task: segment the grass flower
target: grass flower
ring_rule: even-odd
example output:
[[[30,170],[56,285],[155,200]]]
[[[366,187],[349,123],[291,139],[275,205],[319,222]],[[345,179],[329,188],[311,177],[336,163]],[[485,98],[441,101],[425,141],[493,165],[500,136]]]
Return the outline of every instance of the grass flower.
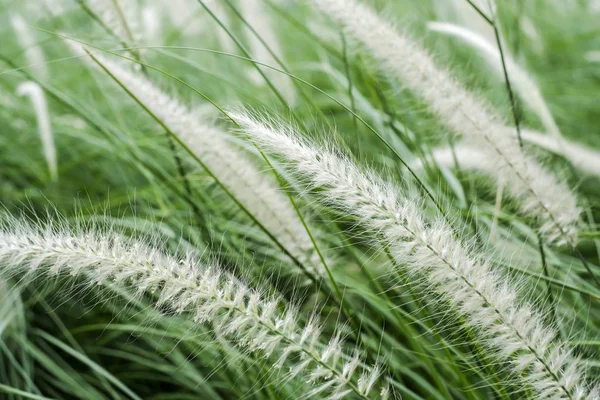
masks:
[[[157,120],[161,121],[177,138],[184,147],[222,184],[235,200],[239,201],[254,218],[279,241],[286,250],[314,274],[322,274],[323,268],[314,249],[313,243],[297,212],[272,175],[262,172],[248,156],[230,140],[226,132],[217,126],[203,121],[185,106],[159,89],[143,76],[104,58],[98,58],[100,63],[112,76],[141,102]]]
[[[378,237],[382,237],[394,258],[414,276],[423,277],[433,290],[466,320],[467,324],[478,332],[483,343],[494,352],[496,358],[510,363],[524,384],[535,391],[538,399],[592,399],[585,382],[580,361],[573,355],[573,351],[559,342],[554,328],[548,325],[534,308],[520,302],[509,281],[493,270],[483,255],[477,255],[470,249],[471,245],[455,238],[454,232],[442,218],[427,218],[415,199],[402,195],[396,187],[368,171],[362,171],[349,159],[339,156],[333,150],[319,149],[309,144],[290,128],[274,123],[265,123],[250,114],[239,112],[232,115],[251,140],[264,150],[282,157],[291,171],[303,179],[309,189],[319,189],[319,199],[357,218],[364,227]]]
[[[559,142],[545,134],[527,129],[523,129],[522,134],[523,140],[544,150],[557,155],[564,157],[574,166],[580,170],[590,175],[600,176],[600,153],[586,146],[570,141],[563,139]],[[449,167],[454,166],[455,162],[455,156],[460,167],[470,170],[480,171],[488,174],[493,174],[494,165],[489,164],[485,153],[476,148],[465,143],[460,143],[453,148],[449,147],[441,147],[433,150],[432,155],[437,164]]]
[[[145,37],[153,44],[160,38],[161,34],[161,24],[160,11],[158,7],[147,6],[142,9],[141,14],[145,33]]]
[[[140,45],[143,41],[143,17],[140,13],[136,2],[123,0],[88,0],[86,4],[91,12],[94,13],[106,30],[120,41],[121,46],[129,48]],[[123,50],[124,55],[137,60],[141,60],[141,51],[138,49]],[[136,63],[135,68],[141,68]]]
[[[39,1],[0,1],[0,19],[6,23],[0,56],[0,398],[65,399],[145,398],[254,399],[531,399],[600,400],[593,387],[599,383],[600,222],[600,150],[598,93],[600,89],[597,20],[587,0],[540,1],[440,0],[43,0]],[[338,127],[322,135],[333,140],[311,141],[315,124]],[[413,31],[395,21],[409,21]]]
[[[464,88],[449,71],[438,66],[426,50],[405,35],[399,34],[392,25],[366,6],[355,0],[308,0],[310,4],[340,24],[348,36],[361,44],[366,51],[381,64],[381,69],[399,80],[429,104],[430,108],[457,134],[462,134],[466,140],[476,146],[480,146],[494,167],[498,181],[512,182],[506,189],[506,193],[517,200],[521,211],[524,215],[536,217],[539,221],[541,233],[548,243],[574,245],[577,241],[580,210],[574,195],[565,184],[560,181],[520,148],[515,131],[507,127],[507,123],[482,100]]]
[[[37,43],[32,31],[32,28],[28,27],[26,21],[19,15],[15,14],[10,17],[11,23],[17,37],[19,43],[23,49],[26,60],[29,66],[37,77],[43,80],[47,80],[49,76],[49,72],[47,66],[45,57],[42,48]]]
[[[87,4],[90,8],[120,41],[128,45],[136,45],[142,41],[142,30],[139,24],[140,20],[140,15],[135,2],[120,0],[89,0]]]
[[[264,294],[247,286],[237,279],[220,271],[217,266],[201,264],[193,254],[173,257],[138,239],[126,237],[116,231],[81,228],[74,231],[64,224],[34,225],[12,218],[5,220],[0,231],[0,275],[11,278],[17,276],[25,279],[37,276],[50,277],[61,275],[83,278],[91,285],[107,285],[127,288],[139,295],[152,293],[157,308],[162,309],[166,307],[176,313],[189,313],[197,323],[210,324],[216,335],[234,340],[240,348],[275,360],[275,368],[290,367],[285,379],[304,377],[312,389],[299,397],[339,399],[349,396],[366,399],[375,397],[374,388],[381,375],[379,368],[365,365],[357,351],[352,357],[345,354],[341,332],[333,337],[325,345],[316,317],[310,317],[304,328],[299,327],[300,316],[294,308],[286,305],[282,299]]]
[[[24,96],[28,97],[32,104],[37,120],[38,130],[42,143],[44,156],[48,167],[50,178],[53,182],[58,180],[58,172],[56,151],[47,104],[42,88],[36,83],[31,81],[20,84],[17,89],[18,96]]]
[[[504,59],[508,75],[512,86],[525,103],[538,115],[546,131],[557,139],[561,139],[561,133],[543,97],[537,84],[527,71],[519,65],[508,52],[504,50]],[[455,24],[442,22],[429,22],[427,26],[429,30],[450,36],[455,37],[478,51],[500,79],[504,80],[504,73],[500,51],[496,45],[491,43],[484,37],[473,31]]]
[[[271,20],[262,0],[248,0],[240,2],[241,12],[245,19],[256,33],[251,32],[247,33],[250,41],[250,53],[253,59],[265,64],[273,66],[277,66],[277,61],[271,52],[280,58],[282,54],[282,50]],[[297,94],[292,80],[284,74],[268,69],[264,69],[267,76],[272,80],[274,85],[280,90],[288,105],[293,108],[297,101]],[[253,68],[254,78],[259,81],[262,81],[262,77]]]

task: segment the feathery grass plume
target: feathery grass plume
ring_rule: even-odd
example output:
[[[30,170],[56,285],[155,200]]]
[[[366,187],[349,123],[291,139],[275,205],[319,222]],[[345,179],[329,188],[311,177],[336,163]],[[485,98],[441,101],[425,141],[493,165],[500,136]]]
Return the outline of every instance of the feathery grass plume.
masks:
[[[232,339],[240,348],[275,360],[275,368],[289,367],[286,379],[303,376],[313,389],[302,398],[313,398],[318,395],[331,399],[354,397],[365,399],[374,398],[375,387],[381,377],[380,368],[366,366],[357,350],[352,357],[345,353],[342,333],[338,332],[325,346],[316,315],[311,316],[303,329],[298,326],[300,317],[294,307],[288,306],[283,299],[249,287],[234,277],[222,272],[214,265],[204,265],[192,254],[174,257],[163,252],[149,242],[125,236],[115,230],[84,227],[73,230],[64,223],[32,224],[10,217],[3,221],[0,230],[0,275],[10,278],[16,276],[25,280],[40,276],[49,277],[57,275],[81,277],[91,285],[110,285],[129,288],[138,295],[148,293],[154,295],[156,308],[168,307],[172,312],[192,314],[195,322],[211,324],[216,335]]]
[[[18,291],[12,289],[6,280],[0,280],[0,338],[2,338],[6,330],[9,329],[13,321],[22,310]]]
[[[38,130],[42,143],[44,155],[48,168],[51,181],[58,181],[58,176],[57,157],[48,109],[47,103],[42,88],[35,82],[30,81],[20,84],[17,88],[17,95],[28,97],[32,104],[37,120]]]
[[[514,131],[508,127],[502,117],[492,110],[490,106],[460,85],[449,71],[437,66],[428,52],[407,36],[399,34],[392,25],[368,7],[354,0],[305,0],[342,26],[348,36],[358,42],[380,63],[383,70],[401,80],[403,84],[427,102],[433,111],[439,115],[451,129],[476,146],[481,146],[494,165],[498,181],[512,182],[506,189],[507,194],[516,199],[523,214],[538,219],[540,227],[539,231],[549,244],[567,244],[574,246],[577,240],[580,211],[574,195],[567,186],[539,164],[535,159],[523,153]]]
[[[528,45],[532,50],[534,54],[540,55],[544,53],[544,43],[542,39],[538,30],[531,19],[526,15],[522,15],[520,19],[519,24],[521,30],[528,40]]]
[[[548,151],[563,156],[575,166],[582,171],[593,175],[600,176],[600,152],[582,144],[563,139],[560,141],[553,140],[546,135],[536,131],[528,129],[522,129],[522,136],[524,140]]]
[[[11,23],[17,37],[18,42],[23,49],[26,60],[35,75],[42,80],[48,80],[49,74],[45,57],[42,48],[37,43],[32,31],[32,28],[28,27],[24,19],[19,14],[15,14],[10,17]]]
[[[561,138],[561,133],[541,93],[537,84],[524,68],[520,66],[506,50],[503,50],[504,60],[507,72],[512,86],[528,106],[532,110],[538,115],[546,131],[551,134],[557,139]],[[473,31],[455,24],[442,22],[429,22],[427,26],[429,30],[458,38],[468,45],[478,50],[487,63],[488,63],[500,78],[504,81],[504,73],[501,54],[497,46],[491,43],[483,36]]]
[[[586,60],[587,61],[591,63],[600,63],[600,51],[590,51],[586,52],[584,57]]]
[[[449,168],[455,167],[457,163],[460,168],[467,170],[482,172],[488,175],[489,171],[489,164],[486,168],[487,156],[477,148],[476,148],[464,143],[458,143],[452,146],[445,146],[434,149],[431,152],[431,156],[437,165]],[[416,169],[422,169],[424,165],[422,159],[416,159],[412,166]]]
[[[273,27],[272,21],[269,18],[268,11],[264,6],[264,0],[245,0],[239,3],[242,14],[247,22],[256,32],[269,48],[267,48],[255,34],[248,29],[248,37],[250,41],[250,51],[252,58],[262,63],[273,66],[277,66],[277,62],[269,50],[270,49],[276,56],[280,57],[283,53],[278,39]],[[290,77],[277,71],[265,68],[263,68],[264,71],[274,84],[281,92],[289,106],[293,108],[297,102],[297,94],[293,83]],[[264,81],[256,69],[252,69],[252,75],[255,80],[259,82]]]
[[[160,37],[161,29],[161,20],[160,11],[157,7],[149,6],[145,6],[142,10],[141,15],[143,23],[144,28],[145,36],[152,44],[156,44]]]
[[[227,134],[214,124],[205,123],[185,106],[163,92],[142,75],[131,71],[101,56],[95,56],[102,65],[156,117],[166,125],[191,154],[198,158],[227,189],[281,244],[289,253],[310,270],[311,273],[321,275],[324,271],[311,239],[297,212],[272,175],[261,171],[245,154],[230,141]]]
[[[453,230],[443,218],[426,218],[417,201],[401,194],[399,190],[370,171],[362,171],[350,160],[340,156],[333,150],[319,149],[310,144],[292,129],[277,123],[264,122],[246,112],[235,112],[231,115],[240,125],[245,133],[262,149],[283,158],[288,168],[306,182],[309,189],[318,189],[318,196],[325,204],[330,204],[355,217],[369,231],[383,238],[391,253],[410,273],[418,277],[424,277],[432,289],[451,305],[466,320],[468,325],[479,333],[483,343],[491,349],[499,360],[511,362],[516,375],[537,393],[539,399],[591,399],[579,361],[573,354],[572,350],[558,342],[555,329],[545,323],[541,315],[530,306],[517,300],[517,294],[506,279],[494,271],[483,255],[474,254],[469,244],[455,238]]]
[[[140,15],[136,1],[126,0],[87,0],[87,4],[90,10],[97,16],[107,29],[127,47],[139,45],[143,40],[143,31],[140,22]],[[139,60],[139,50],[127,50],[123,53]]]
[[[584,172],[591,175],[600,176],[600,152],[594,150],[584,145],[563,139],[559,142],[548,136],[542,133],[527,129],[522,129],[522,136],[525,141],[535,145],[547,151],[566,158],[572,165]],[[489,174],[493,174],[494,165],[490,165],[486,155],[477,148],[464,143],[460,143],[452,147],[446,146],[437,148],[432,151],[432,156],[436,163],[443,166],[450,167],[455,164],[455,156],[460,167],[470,170],[481,171]],[[418,168],[423,167],[420,161],[414,165]]]
[[[43,0],[46,9],[54,16],[58,16],[64,13],[65,11],[65,7],[67,7],[62,0]]]
[[[476,8],[488,16],[496,15],[496,6],[495,1],[481,0],[471,0],[471,4],[464,0],[436,0],[434,12],[443,19],[457,20],[460,25],[465,26],[481,34],[489,41],[495,41],[495,33],[493,27],[484,19],[477,12]]]
[[[143,36],[141,28],[139,24],[139,11],[137,7],[137,2],[133,1],[115,0],[89,0],[88,5],[92,11],[94,11],[101,20],[121,41],[130,45],[134,45],[140,43]]]

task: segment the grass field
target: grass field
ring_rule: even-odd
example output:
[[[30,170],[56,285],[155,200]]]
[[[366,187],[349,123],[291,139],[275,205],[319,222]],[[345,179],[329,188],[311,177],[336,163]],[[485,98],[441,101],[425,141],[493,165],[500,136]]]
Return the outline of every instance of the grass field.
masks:
[[[593,0],[50,0],[32,1],[0,0],[0,377],[0,399],[600,399],[600,107],[600,2]]]

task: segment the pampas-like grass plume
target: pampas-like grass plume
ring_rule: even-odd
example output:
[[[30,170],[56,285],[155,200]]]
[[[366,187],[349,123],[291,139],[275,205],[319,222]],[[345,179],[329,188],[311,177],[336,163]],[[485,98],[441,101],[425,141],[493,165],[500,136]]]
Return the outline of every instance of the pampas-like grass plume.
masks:
[[[57,157],[47,104],[42,88],[36,82],[24,82],[17,87],[17,95],[28,97],[32,104],[37,120],[38,130],[42,143],[44,156],[47,163],[51,181],[58,181],[58,176]]]
[[[139,10],[136,1],[124,0],[89,0],[87,4],[89,8],[100,20],[109,31],[125,46],[129,47],[138,45],[142,42],[143,36],[143,32]],[[126,55],[138,59],[140,58],[140,52],[137,50],[128,50],[123,53]]]
[[[504,52],[504,59],[507,72],[512,86],[518,94],[524,101],[538,116],[546,131],[557,139],[561,138],[560,130],[555,121],[543,97],[537,84],[524,68],[521,67],[505,49]],[[437,22],[428,22],[427,27],[432,31],[455,37],[479,51],[485,60],[492,68],[499,78],[505,80],[502,61],[502,56],[497,46],[489,42],[486,38],[479,34],[466,28],[451,23]]]
[[[277,124],[266,123],[246,113],[239,112],[232,115],[244,131],[257,145],[267,152],[277,154],[285,160],[289,169],[305,181],[309,189],[318,189],[320,199],[356,217],[364,227],[378,237],[382,237],[394,258],[414,276],[425,279],[429,286],[462,315],[469,326],[477,331],[482,342],[493,351],[498,360],[510,362],[515,373],[527,386],[536,391],[538,399],[594,399],[586,386],[580,362],[569,348],[558,343],[555,329],[547,325],[541,315],[530,306],[519,302],[517,294],[508,281],[492,269],[490,264],[470,250],[469,244],[456,239],[452,228],[441,218],[426,218],[415,200],[401,195],[396,187],[368,171],[361,171],[353,162],[330,151],[313,147],[290,128]]]
[[[139,13],[135,1],[113,0],[89,0],[88,4],[91,10],[93,10],[105,25],[125,44],[133,45],[141,41],[143,31],[139,25]]]
[[[240,8],[245,19],[264,42],[265,44],[252,32],[248,33],[250,44],[250,52],[253,58],[262,63],[272,66],[277,66],[277,62],[275,58],[271,53],[269,49],[279,58],[283,53],[277,36],[274,30],[272,22],[269,18],[268,10],[265,9],[263,0],[245,0],[240,3]],[[293,108],[297,102],[297,93],[291,78],[282,73],[265,68],[263,68],[265,73],[273,82],[276,87],[280,90],[289,106]],[[252,71],[256,73],[255,78],[260,82],[263,78],[254,70]]]
[[[101,57],[95,56],[99,63],[130,92],[159,120],[169,129],[194,157],[198,159],[229,192],[238,201],[272,234],[287,251],[314,274],[321,274],[323,269],[310,237],[297,212],[272,175],[262,173],[248,157],[228,139],[227,134],[213,124],[205,123],[186,107],[160,90],[141,74],[133,72],[116,63]]]
[[[142,9],[141,15],[145,34],[149,42],[156,45],[161,36],[162,20],[161,22],[160,11],[158,7],[147,6]]]
[[[547,151],[564,157],[575,167],[588,174],[600,177],[600,153],[595,150],[581,144],[569,141],[565,139],[558,141],[547,135],[532,130],[524,129],[522,132],[522,136],[525,141]],[[447,146],[438,148],[432,151],[432,156],[436,163],[443,166],[450,167],[455,164],[455,157],[460,167],[470,170],[479,171],[488,174],[493,174],[494,165],[490,165],[485,153],[474,147],[464,143],[460,143],[452,148]],[[422,167],[421,161],[415,165],[418,168]]]
[[[34,73],[39,79],[47,80],[49,75],[45,57],[42,48],[37,43],[32,31],[32,28],[28,27],[24,19],[19,15],[15,14],[10,17],[11,23],[17,37],[19,43],[23,49],[26,60]]]
[[[298,326],[299,316],[294,308],[286,305],[282,299],[264,294],[247,286],[235,278],[222,272],[214,265],[203,265],[191,254],[178,258],[166,254],[143,241],[126,237],[115,231],[83,228],[73,231],[66,224],[46,225],[34,225],[9,217],[0,227],[0,275],[8,278],[16,276],[25,279],[40,276],[62,275],[83,278],[91,285],[104,284],[129,288],[138,295],[149,293],[156,299],[155,306],[161,309],[167,308],[176,313],[189,313],[197,323],[210,323],[216,335],[232,339],[240,348],[275,360],[275,368],[290,367],[285,379],[303,376],[312,389],[301,397],[310,398],[317,396],[332,399],[342,399],[348,396],[365,399],[374,398],[373,393],[381,374],[379,367],[367,367],[358,352],[351,356],[345,355],[341,333],[335,335],[323,346],[321,329],[314,315],[303,329]]]
[[[366,6],[355,0],[305,0],[341,25],[349,37],[362,44],[364,49],[380,62],[382,70],[392,75],[427,102],[433,111],[437,113],[451,129],[476,146],[481,147],[494,165],[498,181],[511,182],[506,188],[506,193],[517,200],[522,214],[539,219],[540,232],[548,243],[558,245],[567,244],[574,246],[577,240],[580,211],[574,195],[567,186],[545,169],[533,158],[523,153],[514,130],[507,127],[506,122],[485,102],[464,88],[448,70],[438,67],[429,53],[407,36],[399,34],[392,25]]]

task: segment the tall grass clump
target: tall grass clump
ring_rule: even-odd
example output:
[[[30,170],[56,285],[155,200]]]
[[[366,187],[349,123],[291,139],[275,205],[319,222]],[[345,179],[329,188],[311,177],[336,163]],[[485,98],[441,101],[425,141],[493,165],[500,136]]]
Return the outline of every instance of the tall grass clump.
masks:
[[[133,45],[138,44],[141,40],[142,31],[140,25],[140,14],[136,2],[128,2],[120,0],[103,1],[97,0],[92,0],[87,3],[90,9],[107,30],[124,44]]]
[[[37,44],[33,29],[27,25],[27,23],[20,14],[14,14],[9,18],[18,41],[22,48],[27,62],[31,68],[40,79],[48,79],[49,75],[45,56],[41,47]]]
[[[546,325],[542,317],[529,306],[518,304],[516,290],[485,261],[485,256],[471,250],[472,245],[455,239],[453,229],[441,218],[426,218],[414,198],[399,195],[400,190],[372,173],[360,171],[349,159],[338,156],[331,150],[318,149],[305,142],[296,132],[279,124],[266,123],[246,113],[237,113],[233,116],[252,140],[267,151],[282,156],[291,170],[305,180],[310,189],[320,189],[319,195],[326,204],[333,204],[344,212],[356,216],[361,224],[380,237],[396,261],[404,266],[412,276],[424,275],[428,284],[466,318],[467,323],[479,332],[486,345],[495,350],[497,358],[513,360],[513,368],[526,384],[536,389],[540,398],[557,398],[584,399],[590,396],[582,375],[580,361],[572,356],[571,349],[552,342],[558,337],[555,328]]]
[[[540,132],[529,130],[523,130],[521,133],[524,141],[548,152],[564,157],[575,167],[588,174],[600,176],[600,153],[583,145],[562,139],[559,141]],[[481,151],[474,146],[469,146],[465,144],[450,146],[446,146],[433,150],[432,155],[438,165],[453,166],[456,160],[459,165],[465,169],[478,171],[489,172],[489,168],[482,168],[488,161],[485,156],[485,153]]]
[[[18,95],[29,97],[36,116],[39,134],[43,147],[43,151],[48,167],[50,179],[55,182],[58,178],[57,156],[52,129],[50,123],[49,113],[45,97],[43,91],[39,85],[33,82],[26,82],[19,85],[17,89]]]
[[[1,275],[7,278],[23,275],[23,279],[37,275],[49,278],[58,275],[77,277],[82,276],[92,285],[127,286],[137,294],[150,293],[156,298],[154,303],[157,308],[166,307],[176,313],[186,312],[196,323],[210,323],[217,335],[234,339],[237,344],[248,351],[261,353],[276,360],[274,367],[279,369],[290,364],[284,379],[292,379],[300,375],[306,376],[313,388],[298,397],[312,398],[318,395],[333,399],[342,398],[352,393],[361,398],[369,398],[381,374],[378,368],[365,366],[359,352],[351,356],[344,354],[342,332],[338,333],[323,345],[317,316],[309,316],[305,327],[300,329],[298,311],[282,299],[264,294],[247,286],[241,280],[222,272],[216,265],[203,265],[191,253],[177,258],[168,255],[142,241],[125,237],[116,231],[72,230],[65,226],[57,225],[39,226],[9,218],[4,221],[0,257],[3,266]],[[384,399],[388,390],[384,388]]]
[[[301,263],[314,274],[320,274],[323,270],[304,222],[274,177],[267,171],[262,172],[234,141],[233,137],[217,126],[207,121],[202,121],[200,117],[173,98],[163,92],[138,72],[132,71],[100,56],[92,56],[105,71],[109,74],[144,107],[148,114],[177,139],[184,147],[210,174],[228,193],[237,202],[248,212],[250,216],[263,226],[296,261]]]
[[[130,57],[141,61],[141,50],[136,47],[142,44],[144,40],[143,33],[143,17],[139,10],[137,2],[118,0],[102,1],[104,0],[91,0],[80,3],[98,24],[102,26],[104,32],[121,46],[128,49],[123,52]],[[139,69],[139,65],[135,65],[135,68]]]
[[[600,76],[595,59],[600,51],[597,7],[584,1],[394,0],[45,0],[0,2],[0,399],[169,400],[389,399],[434,400],[598,399],[600,369],[600,139],[598,135]]]
[[[508,128],[503,118],[482,99],[465,89],[447,69],[438,66],[428,52],[407,36],[398,33],[392,25],[365,5],[357,1],[326,0],[308,3],[323,12],[342,26],[345,32],[357,42],[381,64],[380,68],[394,77],[400,79],[401,83],[424,99],[435,113],[456,133],[485,150],[491,167],[500,182],[511,182],[506,191],[518,201],[523,214],[535,216],[540,222],[540,230],[549,243],[572,245],[576,242],[580,210],[571,191],[532,157],[525,154],[520,148],[516,129]]]
[[[556,139],[560,140],[561,136],[560,130],[557,125],[536,83],[533,79],[505,50],[502,52],[485,38],[481,35],[470,30],[454,24],[441,22],[430,22],[427,26],[431,31],[455,37],[459,39],[480,52],[483,57],[500,78],[504,80],[504,69],[505,69],[516,92],[531,109],[535,111],[544,126],[545,130]]]

